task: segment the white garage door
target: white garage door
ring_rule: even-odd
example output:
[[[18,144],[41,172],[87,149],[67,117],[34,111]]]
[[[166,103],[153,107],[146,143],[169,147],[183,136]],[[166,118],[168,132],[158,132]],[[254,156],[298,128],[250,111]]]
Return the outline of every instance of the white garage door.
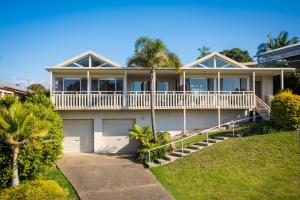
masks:
[[[64,136],[64,143],[63,141],[64,152],[68,153],[69,152],[94,152],[94,147],[93,124],[93,120],[65,120],[63,121],[64,127],[63,126]]]
[[[135,119],[103,119],[102,124],[102,129],[103,133],[101,142],[102,146],[101,148],[103,152],[112,153],[130,153],[135,152],[138,145],[137,141],[129,137],[129,129],[132,129],[135,122]]]

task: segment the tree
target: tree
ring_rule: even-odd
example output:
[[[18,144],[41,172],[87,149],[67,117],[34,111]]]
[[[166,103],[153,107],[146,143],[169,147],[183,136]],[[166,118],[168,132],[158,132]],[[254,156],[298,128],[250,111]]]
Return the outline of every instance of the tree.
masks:
[[[252,62],[253,60],[250,55],[248,51],[246,50],[242,50],[239,48],[233,48],[229,50],[224,50],[220,52],[222,54],[238,62]]]
[[[269,34],[267,36],[267,42],[265,43],[261,43],[258,47],[257,51],[257,55],[258,55],[267,51],[268,51],[286,46],[298,43],[299,42],[299,38],[297,37],[291,37],[293,38],[289,39],[289,33],[286,31],[281,31],[277,37],[275,38],[273,38],[273,36]]]
[[[201,51],[200,52],[200,54],[197,59],[199,59],[211,53],[210,48],[205,46],[203,46],[197,50]]]
[[[46,136],[48,132],[50,125],[48,121],[44,120],[40,120],[35,117],[32,112],[20,103],[18,102],[13,104],[8,108],[2,107],[0,110],[0,135],[4,140],[10,147],[12,151],[12,170],[11,185],[15,186],[19,185],[18,161],[18,157],[20,149],[26,144],[30,144],[36,146],[39,144],[37,140],[38,138]]]
[[[155,89],[155,85],[156,69],[160,68],[169,67],[175,68],[176,70],[180,69],[182,65],[179,58],[176,54],[169,51],[166,47],[164,43],[159,39],[152,39],[148,37],[141,37],[136,40],[134,52],[134,55],[128,59],[128,64],[127,62],[128,67],[137,67],[146,68],[150,69],[151,81],[150,93],[151,117],[152,130],[154,135],[155,141],[157,141],[156,131],[155,116],[154,104],[156,97],[154,94]]]
[[[27,87],[27,91],[28,89],[30,93],[31,92],[37,94],[44,94],[46,93],[46,89],[43,85],[36,83],[34,83]]]

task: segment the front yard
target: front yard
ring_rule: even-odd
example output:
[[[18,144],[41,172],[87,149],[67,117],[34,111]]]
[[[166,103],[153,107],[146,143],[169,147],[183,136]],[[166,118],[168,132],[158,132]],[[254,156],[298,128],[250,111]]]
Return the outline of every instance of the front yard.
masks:
[[[75,190],[71,184],[68,180],[62,173],[60,170],[55,167],[54,167],[42,177],[42,179],[47,180],[53,180],[57,182],[60,186],[68,191],[68,195],[67,200],[79,200],[79,198]]]
[[[238,138],[231,139],[221,143],[204,149],[194,154],[183,159],[179,159],[168,165],[152,168],[151,171],[167,190],[177,199],[269,199],[300,199],[300,177],[299,144],[298,135],[296,131],[292,132],[275,133],[266,135],[258,135],[250,137]]]

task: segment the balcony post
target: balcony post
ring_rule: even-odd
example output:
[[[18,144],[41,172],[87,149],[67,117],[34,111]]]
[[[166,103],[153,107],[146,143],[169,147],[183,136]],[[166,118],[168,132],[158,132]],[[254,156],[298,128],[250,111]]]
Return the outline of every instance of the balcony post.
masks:
[[[280,74],[281,78],[281,90],[285,89],[284,88],[284,72],[285,71],[281,70],[281,76]]]
[[[221,115],[220,117],[221,113],[220,106],[221,108],[220,94],[220,71],[218,71],[217,76],[217,83],[218,87],[217,85],[218,99],[218,126],[220,129],[221,120]]]
[[[184,119],[183,126],[183,135],[185,135],[186,131],[186,89],[185,78],[186,80],[185,76],[185,74],[186,76],[185,71],[183,71],[183,92],[184,96],[183,101],[183,119],[184,117],[183,121]]]
[[[253,92],[252,90],[253,94],[252,93],[253,97],[253,106],[254,104],[253,113],[253,118],[254,116],[253,121],[254,122],[256,122],[256,100],[255,87],[255,83],[256,79],[255,74],[256,76],[255,71],[253,71],[252,74],[252,80],[253,78],[252,83],[252,88]]]
[[[87,74],[87,94],[88,106],[90,106],[91,105],[90,100],[90,72],[88,69]]]
[[[125,71],[123,81],[123,107],[126,107],[127,105],[127,101],[126,103],[127,97],[127,71]]]
[[[53,73],[51,69],[50,74],[50,80],[49,87],[50,93],[50,97],[52,97],[53,83]]]

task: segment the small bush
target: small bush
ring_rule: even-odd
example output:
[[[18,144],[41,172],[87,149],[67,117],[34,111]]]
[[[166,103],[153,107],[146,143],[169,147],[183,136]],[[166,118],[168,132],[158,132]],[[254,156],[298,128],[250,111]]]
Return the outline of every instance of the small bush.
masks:
[[[299,127],[300,121],[300,96],[298,95],[292,94],[292,92],[288,90],[287,91],[283,91],[279,93],[279,94],[275,96],[271,104],[271,116],[275,123],[280,129],[289,130],[293,130]]]
[[[62,120],[59,115],[55,110],[49,98],[44,95],[30,95],[24,103],[24,106],[31,110],[34,115],[39,119],[48,121],[52,124],[46,137],[38,139],[41,144],[41,148],[34,148],[30,145],[24,145],[19,153],[18,162],[20,180],[31,180],[37,178],[51,168],[58,159],[61,153],[62,149],[62,141],[63,137],[62,128]],[[11,149],[5,142],[3,138],[0,138],[0,188],[8,187],[10,183],[11,173],[12,154]]]
[[[8,108],[13,104],[18,101],[18,97],[17,96],[9,95],[5,95],[4,98],[0,99],[0,107],[3,107]]]
[[[4,189],[0,192],[0,199],[3,200],[54,200],[52,199],[59,200],[63,200],[67,199],[68,194],[67,190],[64,189],[59,186],[55,181],[49,180],[38,180],[34,181],[28,181],[23,183],[16,187],[12,187]]]
[[[148,161],[149,159],[149,155],[148,150],[168,143],[172,140],[171,139],[169,132],[165,131],[159,132],[157,132],[157,140],[155,143],[151,128],[150,126],[140,127],[139,125],[135,124],[133,129],[131,130],[130,131],[130,136],[133,138],[138,140],[140,144],[137,150],[137,159],[144,163]],[[150,157],[152,161],[163,157],[173,149],[169,146],[165,147],[161,148],[151,151]]]
[[[255,134],[270,134],[278,131],[278,130],[274,123],[272,122],[266,121],[262,121],[264,122],[261,122],[257,124],[251,128],[251,132]]]

